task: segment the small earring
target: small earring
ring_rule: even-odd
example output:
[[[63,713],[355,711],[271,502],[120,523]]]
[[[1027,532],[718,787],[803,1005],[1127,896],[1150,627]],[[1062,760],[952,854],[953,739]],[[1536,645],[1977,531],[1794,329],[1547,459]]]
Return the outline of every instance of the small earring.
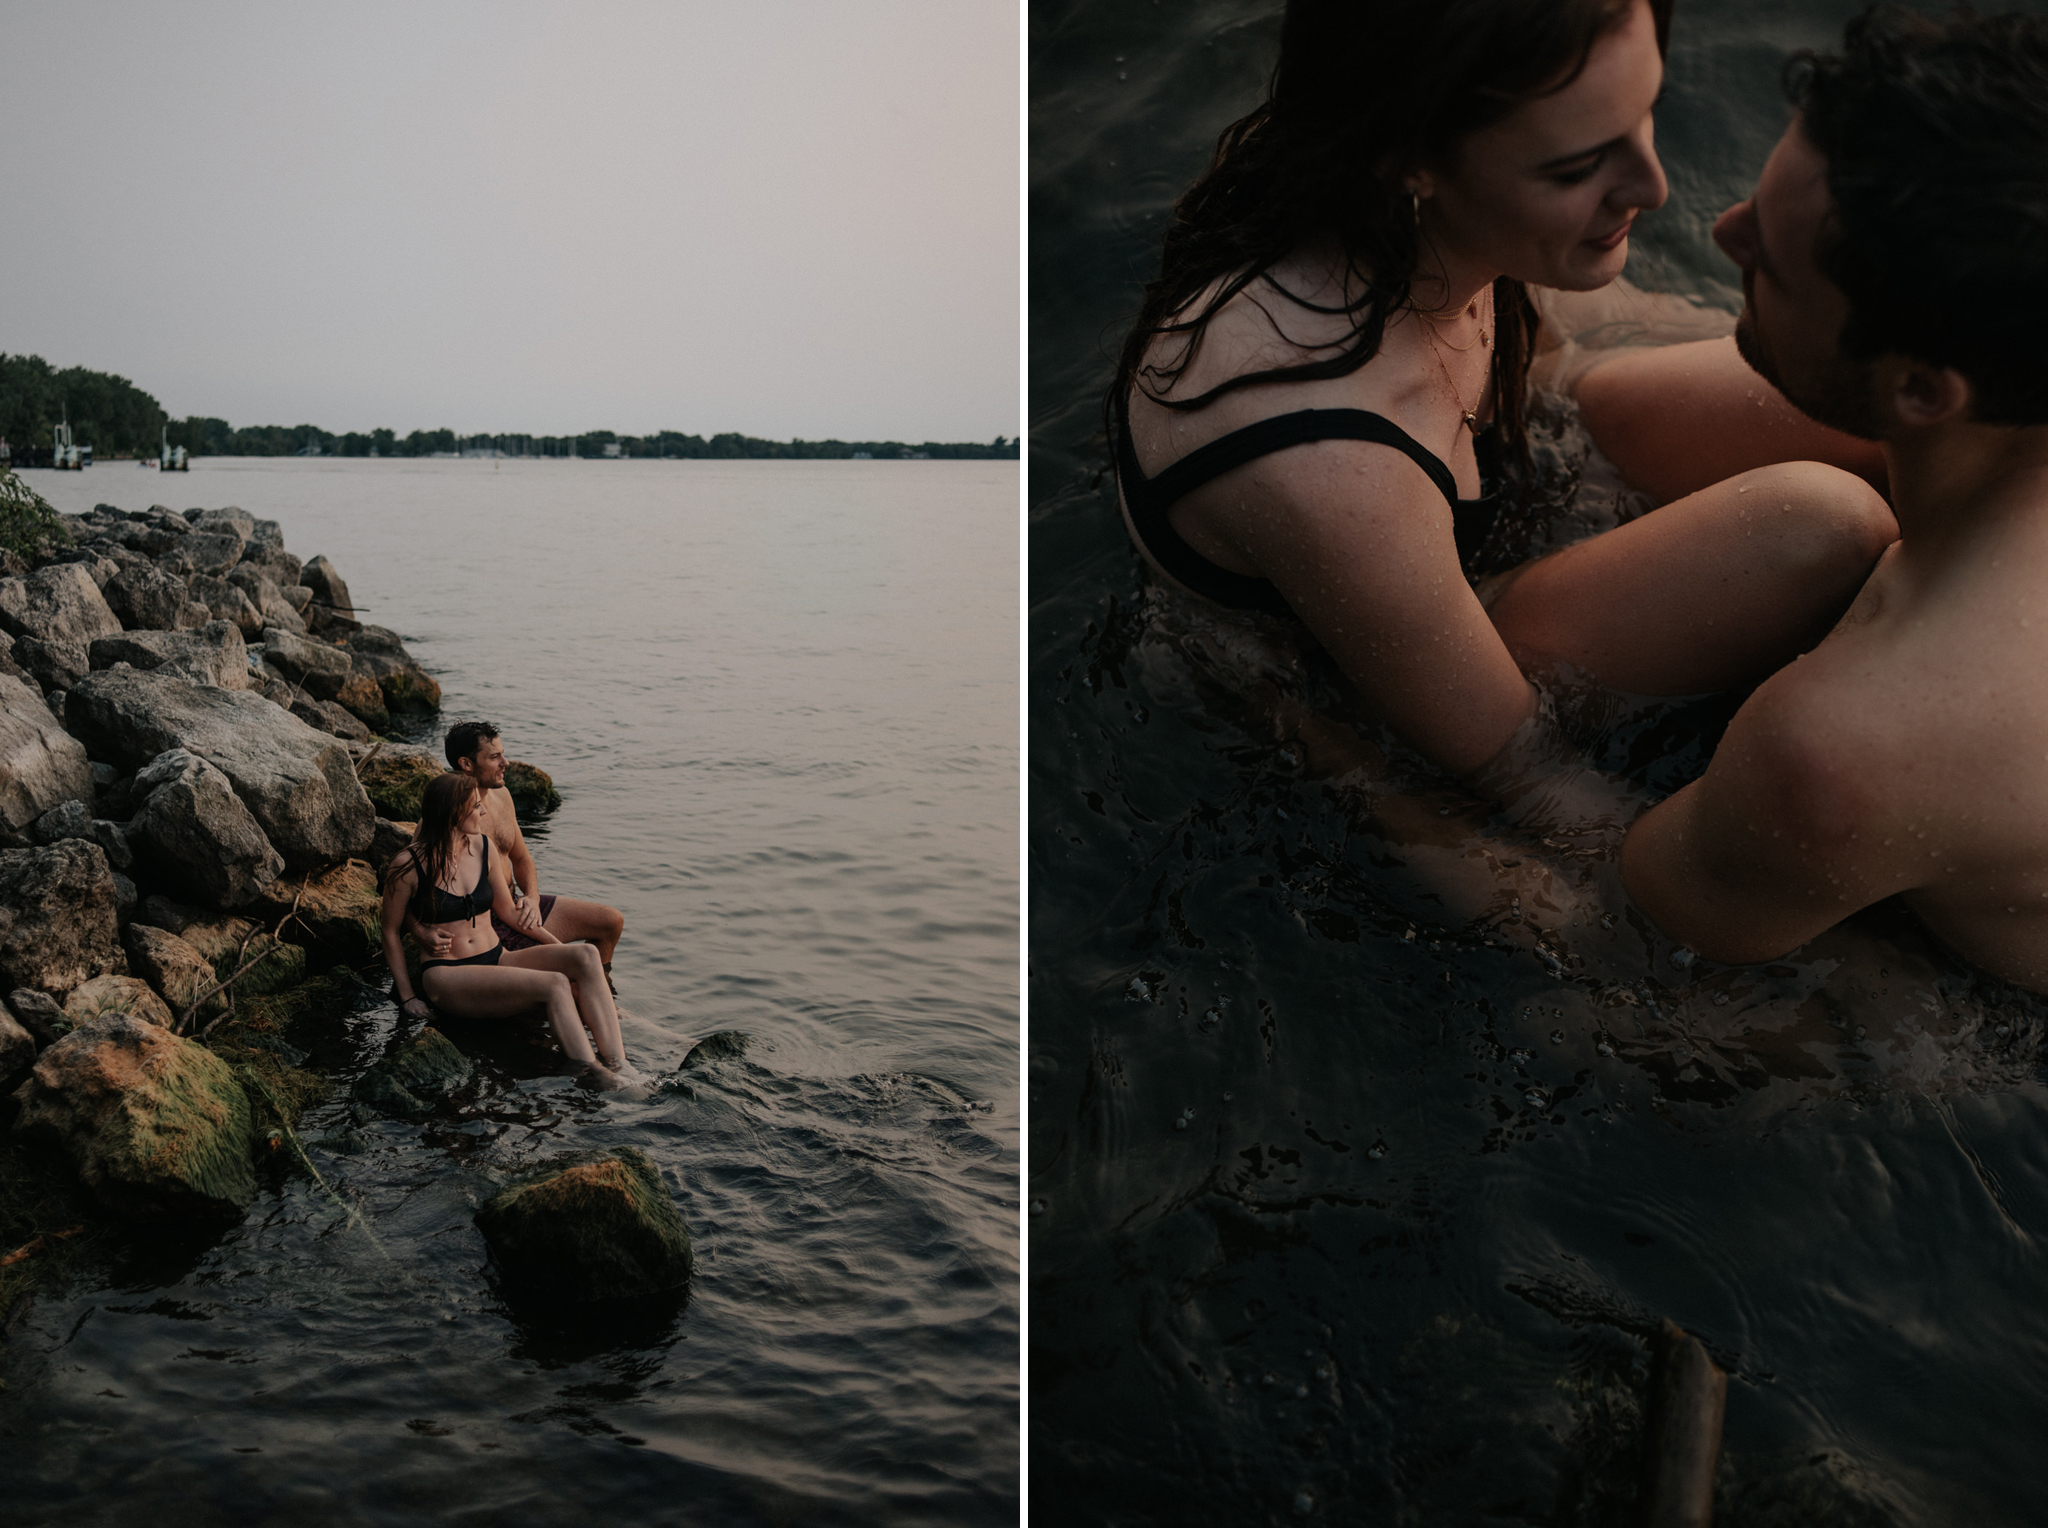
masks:
[[[1411,190],[1411,209],[1414,225],[1418,230],[1420,226],[1420,194]]]

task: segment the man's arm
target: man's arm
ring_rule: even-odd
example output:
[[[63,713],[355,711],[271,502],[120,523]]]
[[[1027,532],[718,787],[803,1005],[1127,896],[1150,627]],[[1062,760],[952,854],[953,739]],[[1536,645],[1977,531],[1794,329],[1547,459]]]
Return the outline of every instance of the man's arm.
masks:
[[[1879,445],[1822,426],[1798,411],[1739,356],[1732,338],[1615,351],[1578,376],[1574,389],[1586,429],[1627,480],[1665,504],[1745,471],[1785,461],[1819,461],[1851,471],[1884,491],[1888,482]]]
[[[1887,806],[1877,791],[1887,765],[1846,731],[1831,731],[1789,687],[1766,685],[1736,717],[1705,776],[1643,815],[1630,829],[1622,851],[1622,878],[1630,896],[1666,934],[1709,958],[1730,963],[1751,963],[1781,957],[1855,912],[1914,884],[1906,851],[1896,846],[1910,835],[1889,828]]]

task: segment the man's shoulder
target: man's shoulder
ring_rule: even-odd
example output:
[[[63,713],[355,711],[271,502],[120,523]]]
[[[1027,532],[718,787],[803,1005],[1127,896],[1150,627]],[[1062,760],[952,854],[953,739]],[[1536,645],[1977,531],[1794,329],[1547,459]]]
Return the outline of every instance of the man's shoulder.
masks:
[[[503,849],[524,838],[509,793],[500,787],[484,792],[486,819],[490,829],[490,836]]]

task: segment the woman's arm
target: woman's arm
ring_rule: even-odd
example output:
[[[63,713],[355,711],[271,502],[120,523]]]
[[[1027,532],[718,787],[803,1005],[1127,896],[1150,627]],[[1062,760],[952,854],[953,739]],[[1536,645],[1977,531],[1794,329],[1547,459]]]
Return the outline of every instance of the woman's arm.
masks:
[[[402,943],[402,935],[408,920],[408,906],[417,875],[408,850],[395,859],[387,875],[382,904],[382,944],[388,968],[392,974],[402,1012],[409,1010],[414,1003],[426,1004],[412,991]]]
[[[538,943],[559,944],[561,940],[536,920],[531,926],[522,926],[517,908],[512,898],[505,857],[501,856],[491,861],[489,870],[493,892],[493,913],[500,921]],[[537,898],[533,905],[538,908]]]

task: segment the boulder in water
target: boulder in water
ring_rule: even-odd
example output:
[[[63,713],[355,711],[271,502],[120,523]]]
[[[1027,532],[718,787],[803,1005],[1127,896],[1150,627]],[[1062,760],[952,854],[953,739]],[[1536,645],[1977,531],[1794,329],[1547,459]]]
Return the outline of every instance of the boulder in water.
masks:
[[[253,1138],[248,1100],[228,1065],[205,1048],[131,1014],[109,1014],[79,1028],[45,1049],[15,1097],[21,1109],[14,1128],[18,1134],[53,1140],[64,1150],[85,1186],[108,1208],[136,1219],[238,1216],[254,1198],[256,1186],[251,1164]]]
[[[346,583],[324,555],[319,555],[303,565],[298,582],[312,590],[314,606],[326,613],[343,621],[354,621],[358,618]]]
[[[473,1073],[469,1059],[440,1032],[428,1026],[390,1054],[376,1062],[357,1079],[353,1092],[358,1103],[376,1112],[403,1118],[418,1118],[432,1112],[436,1101],[464,1085]]]
[[[507,1285],[516,1293],[584,1301],[642,1297],[677,1289],[688,1280],[693,1263],[688,1230],[651,1158],[635,1147],[559,1158],[494,1196],[477,1212],[477,1224]]]
[[[742,1031],[728,1030],[712,1033],[695,1043],[687,1054],[682,1064],[684,1069],[693,1069],[744,1056],[750,1042],[748,1035]]]
[[[549,775],[537,767],[522,761],[510,760],[505,764],[504,783],[517,812],[524,815],[544,815],[558,809],[562,800]]]
[[[360,769],[360,779],[379,816],[387,819],[416,822],[420,815],[424,790],[431,781],[447,771],[433,759],[417,755],[386,753],[367,761]]]

